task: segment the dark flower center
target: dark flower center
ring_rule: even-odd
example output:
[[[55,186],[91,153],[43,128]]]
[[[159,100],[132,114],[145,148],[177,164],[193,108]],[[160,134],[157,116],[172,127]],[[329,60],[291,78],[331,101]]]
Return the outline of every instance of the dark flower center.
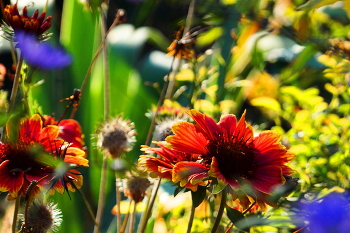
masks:
[[[220,172],[226,179],[231,180],[233,179],[237,181],[248,178],[254,176],[257,165],[255,161],[255,157],[254,153],[255,149],[252,144],[252,142],[244,141],[233,136],[224,136],[220,135],[214,140],[212,140],[208,143],[207,148],[209,152],[207,156],[216,158],[218,166]]]
[[[6,144],[2,144],[0,149],[0,154],[2,158],[2,161],[9,160],[9,161],[6,167],[10,170],[10,172],[14,173],[22,171],[29,172],[40,172],[43,166],[32,157],[34,156],[30,153],[30,149],[28,145],[20,144],[22,143],[18,143],[14,145]]]

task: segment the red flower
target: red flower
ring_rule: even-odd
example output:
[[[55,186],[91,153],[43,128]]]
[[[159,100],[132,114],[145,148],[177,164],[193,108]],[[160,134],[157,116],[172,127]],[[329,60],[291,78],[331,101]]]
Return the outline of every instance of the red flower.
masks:
[[[253,130],[251,126],[245,122],[245,112],[238,122],[234,115],[222,115],[220,122],[216,123],[212,118],[195,110],[190,110],[188,113],[196,123],[180,122],[174,124],[173,128],[174,136],[169,136],[166,140],[174,150],[184,153],[198,154],[202,164],[211,167],[207,175],[217,178],[218,182],[224,185],[228,186],[234,196],[240,200],[244,208],[247,208],[251,202],[246,195],[253,197],[262,209],[265,209],[265,203],[274,206],[274,203],[268,202],[268,196],[276,186],[286,183],[283,175],[289,175],[295,172],[287,165],[295,156],[290,152],[279,142],[280,136],[276,133],[272,131],[265,131],[254,137]],[[250,187],[250,191],[241,189],[247,183]]]
[[[58,123],[55,119],[54,117],[49,116],[45,116],[43,117],[44,125],[58,125],[59,133],[58,137],[62,139],[71,144],[72,147],[76,147],[82,149],[83,149],[84,144],[84,140],[83,142],[84,135],[82,133],[82,129],[80,125],[76,120],[72,119],[66,119],[62,120]]]
[[[139,166],[145,167],[145,171],[146,170],[150,171],[152,176],[170,179],[175,183],[179,183],[180,187],[185,187],[193,191],[197,191],[198,185],[206,185],[206,182],[203,182],[203,179],[208,177],[207,171],[210,168],[196,161],[200,158],[196,154],[184,153],[173,150],[166,147],[164,142],[154,142],[161,148],[152,148],[144,146],[143,150],[147,153],[155,153],[162,157],[158,158],[152,156],[146,155],[140,156],[139,161]]]
[[[20,30],[28,33],[33,34],[39,38],[51,27],[51,22],[52,16],[46,17],[46,12],[42,12],[39,16],[38,10],[35,11],[32,16],[28,16],[28,12],[25,6],[22,11],[22,16],[19,12],[16,3],[12,6],[8,4],[4,10],[4,17],[8,26],[12,27],[13,31],[15,32]],[[9,34],[9,30],[4,30]]]
[[[60,185],[52,182],[55,177],[57,177],[56,166],[60,160],[68,166],[67,170],[61,176],[66,179],[66,173],[76,166],[88,166],[88,161],[85,157],[85,152],[78,148],[70,146],[70,144],[61,139],[58,139],[59,131],[58,126],[54,125],[43,126],[43,122],[40,116],[36,114],[29,119],[25,119],[20,122],[19,133],[17,141],[13,143],[0,142],[0,192],[9,192],[9,199],[15,199],[20,195],[24,195],[31,182],[36,181],[40,181],[34,192],[35,195],[45,184],[51,183],[51,187],[61,192],[63,190]],[[73,174],[74,179],[71,179],[79,189],[82,182],[82,176]],[[6,128],[8,133],[12,133],[9,124]],[[68,182],[67,188],[75,185]],[[76,170],[70,172],[78,173]],[[76,189],[70,188],[73,192]],[[54,165],[51,161],[56,161]],[[61,184],[66,183],[61,180]]]

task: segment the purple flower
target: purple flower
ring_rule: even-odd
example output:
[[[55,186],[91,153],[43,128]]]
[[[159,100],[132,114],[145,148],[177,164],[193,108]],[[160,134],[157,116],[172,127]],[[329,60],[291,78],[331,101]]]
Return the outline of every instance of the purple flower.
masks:
[[[318,201],[313,202],[309,203],[304,203],[301,205],[302,215],[299,216],[300,220],[304,221],[307,226],[308,232],[327,233],[348,233],[350,228],[350,206],[349,197],[338,193],[331,193],[331,194]]]
[[[57,69],[62,68],[71,64],[72,63],[72,59],[71,55],[67,53],[61,48],[52,47],[48,42],[41,42],[37,40],[35,36],[24,32],[17,32],[15,35],[16,41],[18,42],[17,47],[19,48],[24,59],[29,65],[47,70],[52,69]]]

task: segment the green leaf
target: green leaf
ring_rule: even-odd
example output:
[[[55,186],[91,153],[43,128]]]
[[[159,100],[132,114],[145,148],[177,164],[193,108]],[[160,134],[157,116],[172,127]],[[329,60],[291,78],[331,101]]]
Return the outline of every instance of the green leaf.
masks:
[[[212,194],[217,194],[221,192],[227,185],[226,183],[219,181],[218,182],[218,183],[213,186]]]
[[[202,186],[198,186],[198,188],[196,192],[192,191],[191,192],[192,200],[192,204],[193,208],[196,208],[197,207],[202,203],[206,196],[206,187]]]
[[[245,231],[249,230],[243,227],[239,227],[242,225],[246,226],[248,225],[246,221],[245,216],[239,211],[228,206],[226,206],[226,212],[227,216],[230,220],[235,226],[236,227],[244,231]],[[241,224],[236,224],[239,222]]]

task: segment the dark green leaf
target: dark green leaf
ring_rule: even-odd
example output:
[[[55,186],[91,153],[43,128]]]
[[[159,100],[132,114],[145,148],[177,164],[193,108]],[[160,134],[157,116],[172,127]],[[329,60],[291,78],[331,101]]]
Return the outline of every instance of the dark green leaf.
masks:
[[[174,197],[181,192],[184,188],[185,187],[178,186],[174,191]]]
[[[198,188],[196,192],[191,191],[192,197],[192,204],[194,208],[198,207],[203,201],[205,199],[206,195],[206,187],[202,186],[198,186]]]
[[[245,231],[249,230],[247,228],[248,225],[244,215],[239,211],[228,206],[226,206],[226,212],[227,216],[230,220],[235,226],[236,227],[244,231]],[[239,224],[236,223],[240,222],[239,223]]]

